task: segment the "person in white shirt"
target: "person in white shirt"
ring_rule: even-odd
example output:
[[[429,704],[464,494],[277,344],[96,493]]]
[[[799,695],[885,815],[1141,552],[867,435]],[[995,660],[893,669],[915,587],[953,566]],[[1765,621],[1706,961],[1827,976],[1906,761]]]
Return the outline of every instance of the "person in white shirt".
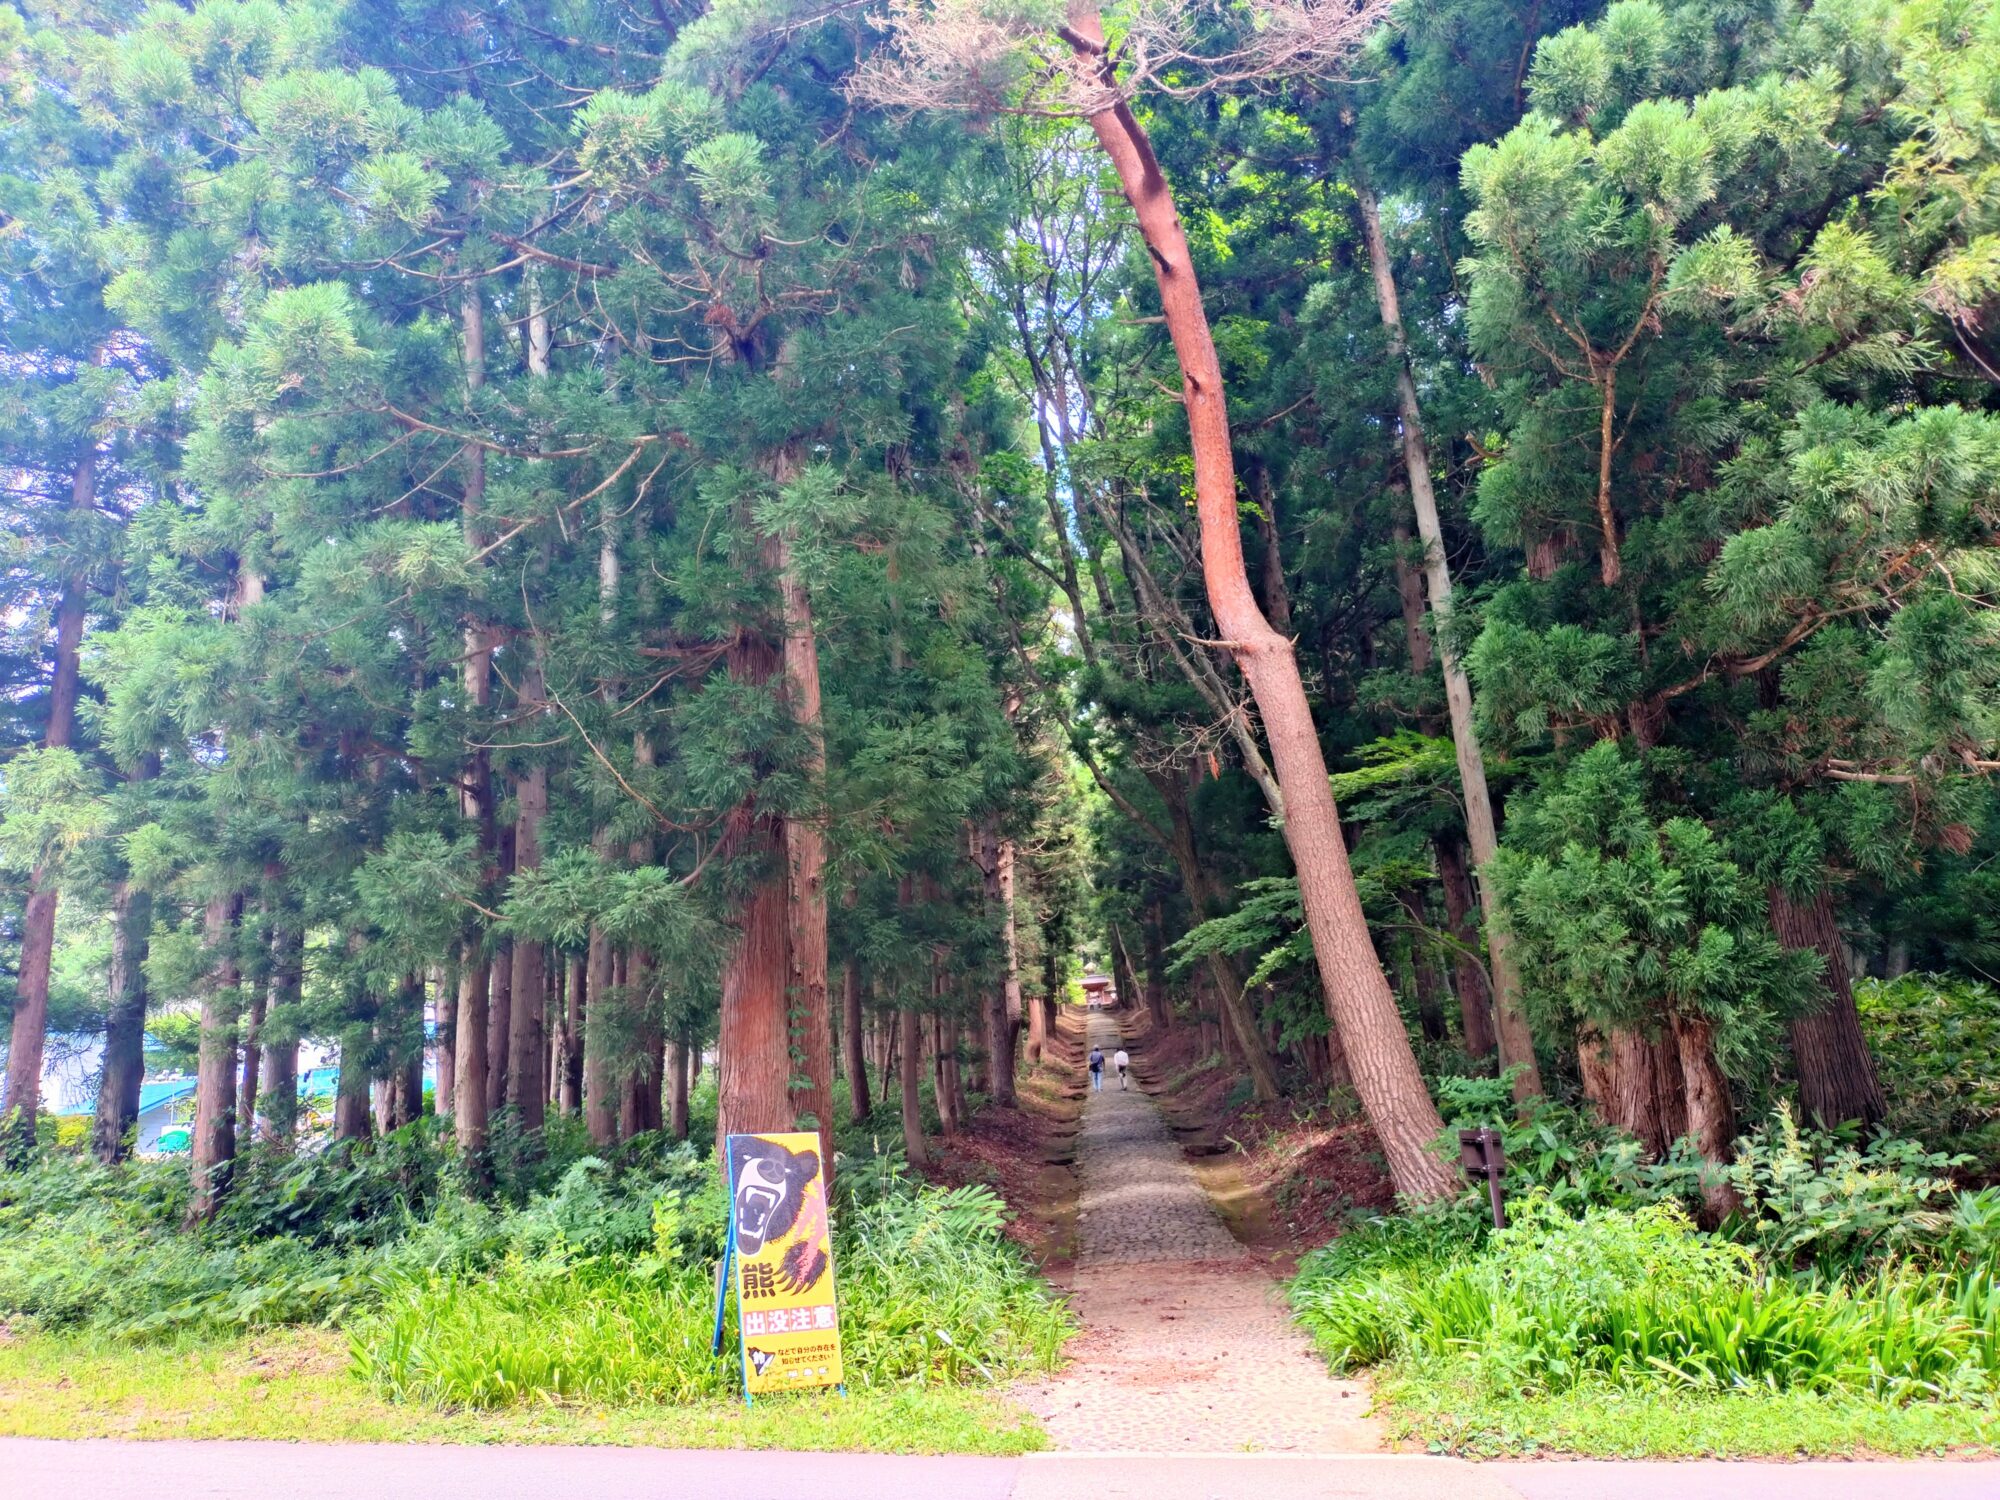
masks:
[[[1126,1079],[1129,1066],[1129,1057],[1125,1049],[1119,1048],[1113,1058],[1113,1064],[1116,1070],[1121,1091],[1127,1087]]]

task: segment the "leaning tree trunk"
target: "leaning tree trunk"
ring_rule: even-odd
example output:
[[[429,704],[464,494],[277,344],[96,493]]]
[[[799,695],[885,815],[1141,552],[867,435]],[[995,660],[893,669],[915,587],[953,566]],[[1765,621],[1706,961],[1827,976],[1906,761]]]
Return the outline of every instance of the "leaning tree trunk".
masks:
[[[93,1130],[93,1148],[99,1160],[109,1165],[121,1160],[137,1117],[143,1077],[143,1055],[147,994],[144,966],[148,954],[151,924],[151,896],[127,879],[118,881],[112,896],[112,946],[109,974],[110,1005],[107,1016],[104,1060]]]
[[[21,929],[21,948],[6,1073],[0,1096],[0,1160],[28,1155],[35,1148],[58,898],[56,861],[49,857],[34,863]],[[43,747],[62,750],[72,744],[80,682],[80,647],[87,606],[89,582],[87,566],[80,562],[66,577],[56,616],[56,639]],[[81,457],[73,474],[71,515],[85,515],[95,506],[96,462],[94,447]],[[77,558],[88,555],[78,537]]]
[[[1204,577],[1216,626],[1247,680],[1263,721],[1287,812],[1284,831],[1294,861],[1330,1018],[1341,1034],[1360,1097],[1399,1191],[1416,1200],[1435,1200],[1458,1190],[1456,1174],[1432,1148],[1442,1130],[1369,934],[1343,840],[1326,766],[1291,640],[1271,628],[1252,591],[1243,557],[1235,474],[1221,368],[1187,244],[1169,188],[1144,129],[1122,98],[1088,119],[1114,169],[1150,254],[1167,329],[1179,360],[1192,450]],[[1095,10],[1072,10],[1070,28],[1087,63],[1108,73],[1112,66]]]
[[[829,1180],[833,1170],[833,1037],[828,975],[828,910],[824,884],[825,840],[817,805],[804,817],[791,817],[784,834],[788,863],[789,1010],[797,1016],[795,1045],[802,1061],[800,1086],[790,1093],[794,1118],[810,1116],[820,1134],[822,1158]],[[825,760],[820,677],[811,598],[792,556],[790,538],[782,533],[774,540],[784,625],[783,664],[787,703],[794,723],[802,730],[807,751],[803,770],[816,802],[824,796]],[[781,485],[795,477],[796,459],[787,449],[774,466],[774,479]]]
[[[1498,850],[1495,817],[1474,716],[1470,685],[1447,630],[1438,631],[1437,641],[1464,804],[1467,833],[1486,928],[1501,1069],[1515,1069],[1514,1096],[1521,1101],[1543,1092],[1531,1035],[1522,1002],[1519,972],[1511,952],[1511,939],[1497,909],[1497,895],[1486,873]],[[1355,184],[1379,308],[1394,362],[1407,478],[1424,551],[1424,568],[1433,613],[1443,622],[1450,615],[1452,586],[1417,394],[1410,368],[1398,297],[1376,202],[1366,185]]]
[[[1798,899],[1776,884],[1768,888],[1768,914],[1779,940],[1786,948],[1816,952],[1822,960],[1820,1003],[1791,1021],[1790,1032],[1800,1085],[1800,1104],[1805,1115],[1827,1127],[1850,1119],[1873,1125],[1886,1115],[1886,1100],[1860,1024],[1830,893],[1823,886],[1807,899]]]
[[[191,1195],[187,1218],[191,1223],[212,1219],[225,1193],[236,1153],[235,1108],[239,975],[234,949],[240,897],[223,896],[210,899],[205,914],[205,939],[210,965],[204,984],[200,1012],[195,1125],[191,1151]]]

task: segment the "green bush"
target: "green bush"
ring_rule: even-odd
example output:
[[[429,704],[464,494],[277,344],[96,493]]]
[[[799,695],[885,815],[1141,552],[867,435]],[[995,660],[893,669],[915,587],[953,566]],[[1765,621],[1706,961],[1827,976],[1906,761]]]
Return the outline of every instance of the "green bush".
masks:
[[[1373,1224],[1303,1262],[1291,1292],[1295,1311],[1340,1368],[1395,1362],[1496,1395],[1551,1394],[1598,1380],[1635,1388],[1833,1392],[1890,1401],[1947,1400],[1993,1401],[2000,1390],[2000,1301],[1992,1260],[1970,1261],[1999,1212],[1978,1198],[1963,1204],[1967,1248],[1935,1269],[1893,1262],[1862,1278],[1761,1267],[1747,1246],[1698,1232],[1683,1210],[1670,1203],[1566,1213],[1549,1194],[1536,1192],[1516,1202],[1513,1223],[1474,1249],[1471,1237],[1440,1231],[1451,1220],[1435,1215],[1399,1229]]]
[[[648,1252],[583,1254],[561,1238],[533,1254],[520,1244],[487,1276],[442,1272],[394,1287],[378,1311],[352,1328],[349,1342],[356,1372],[391,1398],[451,1408],[500,1406],[530,1400],[681,1402],[736,1389],[737,1363],[712,1356],[713,1279],[706,1256],[716,1245],[699,1199],[656,1199]],[[991,1382],[1054,1366],[1071,1321],[1015,1248],[1000,1236],[1001,1205],[986,1188],[938,1190],[897,1184],[870,1204],[849,1207],[839,1218],[836,1259],[843,1343],[850,1384]]]
[[[1729,1178],[1742,1204],[1728,1230],[1751,1245],[1767,1263],[1790,1268],[1811,1264],[1827,1269],[1860,1270],[1883,1259],[1940,1243],[1953,1228],[1951,1171],[1965,1158],[1929,1151],[1916,1142],[1879,1135],[1862,1144],[1844,1135],[1802,1129],[1782,1105],[1767,1127],[1741,1140]]]
[[[513,1255],[487,1276],[467,1277],[448,1273],[396,1287],[380,1310],[350,1331],[354,1372],[393,1399],[451,1408],[492,1408],[529,1400],[580,1400],[605,1403],[686,1401],[727,1391],[731,1373],[709,1348],[713,1279],[697,1267],[680,1265],[634,1268],[554,1254],[532,1259]]]
[[[1864,979],[1855,986],[1856,1002],[1884,1078],[1892,1081],[1890,1129],[1973,1157],[1984,1174],[2000,1173],[2000,1072],[1992,1064],[2000,1048],[2000,989],[1991,984],[1949,976],[1912,973],[1888,983]]]

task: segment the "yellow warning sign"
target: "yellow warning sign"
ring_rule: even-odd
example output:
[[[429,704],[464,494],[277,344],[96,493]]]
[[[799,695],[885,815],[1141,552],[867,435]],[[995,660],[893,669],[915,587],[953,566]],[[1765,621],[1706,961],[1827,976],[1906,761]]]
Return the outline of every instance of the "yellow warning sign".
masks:
[[[731,1199],[730,1224],[746,1395],[838,1385],[844,1383],[824,1166],[817,1133],[730,1134],[724,1145]]]

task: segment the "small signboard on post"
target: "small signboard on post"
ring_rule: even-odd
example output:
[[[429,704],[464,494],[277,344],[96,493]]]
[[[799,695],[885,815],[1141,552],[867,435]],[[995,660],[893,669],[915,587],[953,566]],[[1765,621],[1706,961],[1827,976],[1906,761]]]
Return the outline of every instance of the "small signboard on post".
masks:
[[[728,1135],[724,1145],[724,1166],[730,1197],[730,1218],[718,1288],[714,1351],[720,1355],[724,1332],[726,1297],[733,1267],[746,1401],[768,1392],[844,1385],[829,1222],[826,1177],[816,1132]]]
[[[1505,1156],[1503,1140],[1499,1131],[1490,1128],[1460,1130],[1461,1164],[1468,1177],[1475,1181],[1483,1180],[1487,1187],[1493,1224],[1496,1229],[1504,1229],[1506,1225],[1501,1179],[1505,1169]]]

